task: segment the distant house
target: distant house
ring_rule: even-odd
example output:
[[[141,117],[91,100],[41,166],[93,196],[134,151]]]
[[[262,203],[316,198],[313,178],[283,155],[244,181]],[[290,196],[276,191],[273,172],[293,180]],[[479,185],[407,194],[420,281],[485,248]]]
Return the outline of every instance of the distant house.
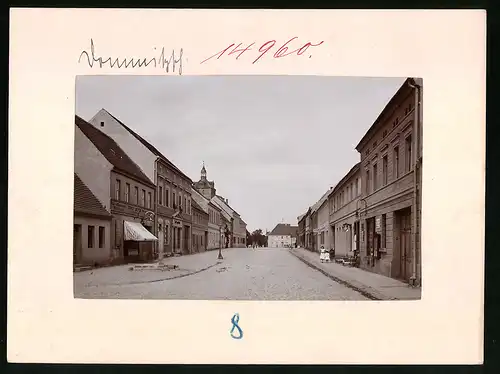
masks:
[[[268,235],[268,247],[275,248],[284,248],[292,246],[295,246],[297,238],[298,226],[294,226],[287,224],[279,223]]]

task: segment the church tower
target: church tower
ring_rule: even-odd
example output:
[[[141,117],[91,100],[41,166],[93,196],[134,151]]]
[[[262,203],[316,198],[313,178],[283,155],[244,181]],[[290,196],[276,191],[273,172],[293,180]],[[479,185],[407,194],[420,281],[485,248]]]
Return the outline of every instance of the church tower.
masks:
[[[207,173],[204,162],[201,171],[200,179],[199,181],[194,183],[194,188],[202,195],[209,200],[216,195],[216,190],[214,186],[214,181],[209,181],[207,178]]]

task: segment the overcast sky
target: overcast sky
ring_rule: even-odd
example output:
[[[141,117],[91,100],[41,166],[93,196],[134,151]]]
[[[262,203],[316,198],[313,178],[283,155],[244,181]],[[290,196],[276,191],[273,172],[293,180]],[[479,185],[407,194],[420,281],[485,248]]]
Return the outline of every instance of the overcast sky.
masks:
[[[76,114],[89,121],[100,108],[105,108],[151,143],[194,181],[199,180],[203,160],[206,166],[208,180],[214,180],[217,193],[229,199],[229,203],[241,216],[250,232],[258,228],[271,230],[279,221],[297,225],[297,218],[319,199],[329,187],[335,185],[359,159],[359,154],[353,149],[403,82],[405,78],[370,78],[303,76],[116,76],[78,76],[76,87]]]

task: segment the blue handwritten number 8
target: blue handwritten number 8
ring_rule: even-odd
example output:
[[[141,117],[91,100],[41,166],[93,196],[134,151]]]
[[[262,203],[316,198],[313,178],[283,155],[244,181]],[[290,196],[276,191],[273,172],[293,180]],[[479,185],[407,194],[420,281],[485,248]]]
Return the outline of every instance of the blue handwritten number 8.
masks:
[[[230,333],[233,339],[241,339],[243,336],[243,332],[239,325],[238,326],[239,319],[239,315],[237,312],[232,318],[231,320],[232,326]],[[233,333],[235,329],[237,329],[239,334],[240,335],[234,335]]]

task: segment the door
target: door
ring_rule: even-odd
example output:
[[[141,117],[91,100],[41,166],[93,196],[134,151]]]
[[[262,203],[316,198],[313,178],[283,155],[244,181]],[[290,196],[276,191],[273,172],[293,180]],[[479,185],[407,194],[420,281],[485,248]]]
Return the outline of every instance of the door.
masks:
[[[412,257],[411,256],[411,210],[407,209],[401,213],[400,218],[400,234],[401,240],[400,263],[400,268],[401,270],[400,277],[404,280],[408,282],[411,274]]]
[[[82,234],[82,225],[80,224],[74,224],[74,231],[73,252],[73,260],[74,264],[78,264],[81,259],[81,254]]]
[[[190,239],[189,241],[190,235],[189,231],[190,231],[188,226],[184,226],[184,251],[185,253],[189,253],[189,245]]]
[[[165,235],[164,230],[165,228],[162,224],[158,234],[158,252],[161,257],[163,255],[164,247],[164,239]]]

